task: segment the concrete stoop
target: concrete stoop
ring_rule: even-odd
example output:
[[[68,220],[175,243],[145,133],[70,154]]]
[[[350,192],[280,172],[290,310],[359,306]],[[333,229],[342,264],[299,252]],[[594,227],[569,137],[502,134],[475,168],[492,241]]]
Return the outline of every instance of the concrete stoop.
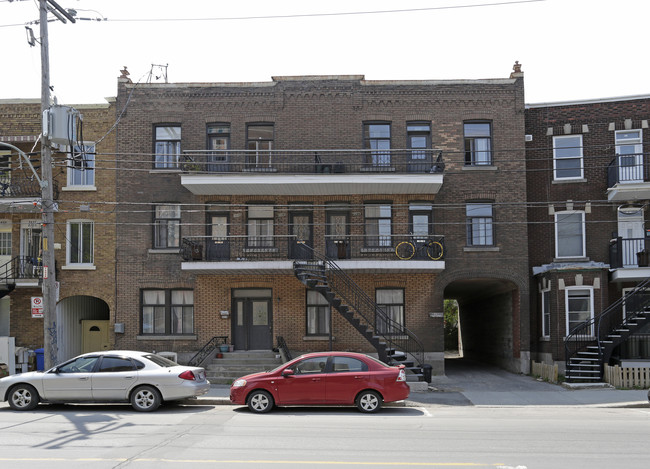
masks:
[[[258,352],[252,351],[242,352],[237,351],[222,353],[223,358],[214,358],[210,363],[205,366],[207,379],[213,384],[230,384],[236,379],[245,375],[272,370],[283,363],[279,355],[273,352],[263,351]]]

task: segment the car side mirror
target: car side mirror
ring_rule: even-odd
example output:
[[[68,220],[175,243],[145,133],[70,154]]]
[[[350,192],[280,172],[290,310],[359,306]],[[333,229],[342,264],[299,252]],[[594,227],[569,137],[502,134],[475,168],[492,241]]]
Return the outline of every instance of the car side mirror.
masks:
[[[294,370],[289,368],[282,371],[282,376],[284,377],[293,376],[294,374]]]

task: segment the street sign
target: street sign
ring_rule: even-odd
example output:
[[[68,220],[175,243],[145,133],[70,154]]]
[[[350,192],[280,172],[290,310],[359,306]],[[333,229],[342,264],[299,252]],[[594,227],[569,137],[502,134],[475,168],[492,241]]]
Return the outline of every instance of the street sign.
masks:
[[[42,318],[44,317],[43,310],[43,298],[41,297],[31,297],[31,314],[32,318]]]

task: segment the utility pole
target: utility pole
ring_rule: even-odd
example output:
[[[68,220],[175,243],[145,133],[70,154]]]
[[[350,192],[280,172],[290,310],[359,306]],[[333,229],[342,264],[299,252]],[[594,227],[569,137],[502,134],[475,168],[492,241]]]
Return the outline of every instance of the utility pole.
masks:
[[[44,335],[44,363],[46,369],[56,364],[58,360],[57,327],[60,323],[57,317],[57,296],[55,266],[54,239],[54,212],[56,208],[54,203],[53,188],[52,147],[49,134],[49,119],[44,119],[41,140],[41,188],[42,228],[42,245],[43,279],[42,283],[43,301]],[[65,23],[66,18],[74,24],[75,19],[53,0],[39,0],[39,12],[42,80],[41,85],[41,112],[43,116],[50,108],[50,80],[48,30],[48,10],[52,12],[58,19]]]
[[[54,247],[54,214],[52,160],[52,149],[48,132],[48,128],[43,128],[41,139],[42,177],[41,197],[42,219],[42,243],[43,281],[42,285],[43,299],[44,339],[44,359],[45,369],[52,367],[58,361],[57,327],[59,323],[56,312],[56,285]],[[46,0],[39,0],[40,17],[41,59],[42,78],[41,87],[41,109],[42,115],[50,109],[49,46],[48,41],[48,23],[47,19],[48,11]],[[43,126],[48,126],[47,119],[43,119]]]

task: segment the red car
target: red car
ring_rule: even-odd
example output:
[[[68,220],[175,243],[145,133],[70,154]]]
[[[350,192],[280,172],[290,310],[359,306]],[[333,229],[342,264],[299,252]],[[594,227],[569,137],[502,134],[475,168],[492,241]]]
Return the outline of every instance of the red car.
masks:
[[[410,389],[406,382],[404,365],[390,366],[374,358],[364,354],[348,352],[323,352],[306,354],[288,362],[271,371],[248,375],[234,381],[230,389],[230,401],[236,405],[247,405],[254,413],[264,413],[270,411],[274,406],[323,405],[349,406],[354,405],[362,412],[370,413],[378,411],[384,402],[392,402],[406,399],[409,395]]]

